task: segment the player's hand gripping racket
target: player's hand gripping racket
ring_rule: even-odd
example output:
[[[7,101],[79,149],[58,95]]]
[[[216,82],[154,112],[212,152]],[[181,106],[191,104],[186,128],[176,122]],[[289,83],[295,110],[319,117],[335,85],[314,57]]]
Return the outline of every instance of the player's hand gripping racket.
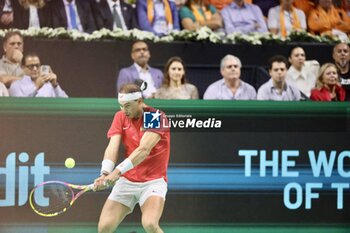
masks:
[[[94,190],[94,184],[86,185],[75,185],[60,181],[48,181],[37,185],[31,192],[29,198],[30,205],[33,210],[39,215],[46,217],[53,217],[63,213],[67,211],[81,195],[89,191]],[[45,205],[39,205],[36,200],[35,192],[42,192],[43,196],[48,199],[48,203]]]

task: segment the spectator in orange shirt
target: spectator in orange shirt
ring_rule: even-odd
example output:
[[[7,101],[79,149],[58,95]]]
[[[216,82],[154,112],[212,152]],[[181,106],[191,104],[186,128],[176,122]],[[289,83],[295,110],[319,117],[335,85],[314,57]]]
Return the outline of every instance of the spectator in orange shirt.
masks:
[[[350,16],[350,2],[347,0],[342,0],[342,8],[346,11],[349,16]]]
[[[319,0],[319,4],[315,9],[310,12],[308,19],[308,24],[310,32],[315,34],[328,35],[337,35],[344,36],[344,34],[350,33],[350,20],[349,16],[347,16],[345,11],[334,6],[332,0]]]
[[[295,7],[302,10],[305,14],[307,16],[309,15],[312,9],[314,9],[316,4],[315,5],[315,0],[294,0],[293,5]]]
[[[231,4],[233,0],[208,0],[209,4],[213,5],[216,9],[220,11],[222,9],[226,6],[230,4],[230,2]]]

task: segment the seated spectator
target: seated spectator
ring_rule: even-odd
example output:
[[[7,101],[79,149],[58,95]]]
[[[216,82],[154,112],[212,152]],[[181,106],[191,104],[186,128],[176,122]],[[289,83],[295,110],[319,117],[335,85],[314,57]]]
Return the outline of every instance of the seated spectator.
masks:
[[[345,99],[345,89],[340,85],[339,80],[337,69],[335,65],[331,63],[327,63],[323,65],[322,65],[319,71],[319,74],[317,79],[316,88],[311,91],[311,94],[310,99],[314,100],[315,101],[344,101]]]
[[[179,20],[178,13],[175,3],[173,1],[165,0],[138,0],[136,3],[136,7],[138,19],[139,26],[141,30],[152,32],[160,36],[169,34],[173,30],[180,30]]]
[[[5,34],[3,41],[4,54],[0,61],[0,81],[8,87],[10,86],[13,81],[20,79],[23,75],[23,71],[21,67],[21,63],[23,56],[23,37],[19,31],[10,31]]]
[[[21,29],[27,29],[32,27],[34,28],[51,27],[51,17],[50,10],[48,6],[44,0],[18,0],[12,1],[12,5],[14,18],[14,27]]]
[[[2,97],[7,96],[5,97],[9,96],[8,90],[7,90],[6,86],[2,83],[0,81],[0,97]]]
[[[341,85],[343,86],[346,91],[346,100],[350,102],[350,49],[348,44],[344,43],[340,43],[336,45],[335,45],[333,49],[333,59],[338,71],[338,77],[339,75]]]
[[[308,24],[310,32],[315,34],[328,35],[335,35],[343,37],[347,37],[346,34],[350,32],[350,18],[340,9],[335,8],[331,0],[319,0],[318,6],[310,12],[308,19]]]
[[[185,71],[184,64],[181,58],[177,57],[173,57],[168,60],[165,66],[164,73],[164,78],[162,87],[155,92],[155,98],[164,99],[198,99],[199,97],[197,88],[193,85],[188,83],[185,78]]]
[[[95,20],[92,12],[91,5],[90,1],[82,0],[51,0],[50,5],[52,17],[52,28],[64,27],[68,30],[74,30],[72,29],[78,30],[82,32],[91,33],[96,30]]]
[[[252,3],[256,5],[261,9],[264,16],[267,20],[268,13],[271,8],[279,5],[280,3],[280,1],[278,0],[253,0]]]
[[[218,10],[220,11],[225,7],[231,4],[233,0],[208,0],[208,3],[212,5]]]
[[[307,27],[306,19],[305,15],[303,11],[292,6],[293,0],[281,0],[281,5],[274,7],[269,10],[268,19],[268,27],[270,32],[277,35],[277,34],[285,37],[293,30],[301,31],[301,30],[305,31]]]
[[[316,0],[294,0],[293,2],[293,6],[303,11],[306,16],[307,18],[312,10],[315,8],[316,4]]]
[[[341,7],[348,15],[349,17],[350,15],[350,2],[347,0],[342,0],[342,4]]]
[[[175,0],[175,4],[177,9],[179,10],[185,5],[186,1],[187,0]]]
[[[105,28],[110,30],[114,30],[118,28],[125,30],[129,30],[134,28],[138,28],[138,26],[135,9],[130,5],[126,3],[122,0],[101,0],[95,4],[93,9],[95,13],[96,24],[98,29]]]
[[[227,55],[221,60],[220,67],[220,71],[223,78],[211,84],[207,89],[204,94],[203,99],[233,100],[252,100],[256,99],[256,91],[253,86],[245,82],[240,79],[241,75],[241,69],[242,65],[240,60],[238,57],[231,55]]]
[[[267,28],[261,9],[257,6],[253,4],[248,4],[244,3],[244,0],[234,0],[231,4],[222,9],[221,13],[223,20],[225,28],[225,32],[228,34],[236,32],[244,33],[257,32],[267,32]]]
[[[39,56],[35,54],[29,54],[24,57],[22,62],[23,68],[25,75],[19,80],[13,82],[9,90],[10,96],[21,97],[61,97],[68,98],[67,94],[63,91],[58,82],[56,74],[52,72],[51,68],[47,67],[48,70],[44,71],[41,67]]]
[[[0,0],[0,29],[8,29],[13,27],[13,12],[11,2],[10,0]]]
[[[285,56],[277,55],[269,59],[269,73],[272,78],[258,89],[257,98],[259,100],[263,100],[286,101],[299,101],[301,97],[300,91],[295,87],[289,84],[285,81],[287,70],[288,62]]]
[[[194,30],[198,29],[203,26],[206,26],[213,30],[218,29],[222,27],[222,20],[220,15],[214,6],[206,4],[204,4],[203,0],[188,0],[185,5],[185,6],[181,8],[180,13],[181,23],[183,28],[189,30]]]
[[[297,46],[292,49],[289,55],[289,61],[291,65],[288,70],[286,76],[286,81],[291,85],[298,88],[304,98],[305,99],[310,97],[311,90],[315,87],[317,77],[319,68],[319,63],[315,60],[306,61],[306,56],[303,48]]]
[[[131,51],[131,57],[134,62],[134,64],[128,67],[121,69],[118,76],[117,81],[117,94],[121,86],[125,84],[133,83],[140,79],[147,83],[147,87],[143,92],[144,98],[153,98],[156,91],[158,89],[162,86],[163,76],[161,70],[154,68],[150,67],[148,63],[151,56],[148,46],[144,41],[137,41],[133,43]]]

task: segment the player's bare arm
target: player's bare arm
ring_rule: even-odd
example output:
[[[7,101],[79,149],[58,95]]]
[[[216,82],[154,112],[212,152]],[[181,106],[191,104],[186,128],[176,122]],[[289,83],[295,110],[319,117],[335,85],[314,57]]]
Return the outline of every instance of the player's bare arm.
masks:
[[[115,164],[118,159],[119,154],[118,154],[121,141],[121,135],[115,135],[111,137],[108,145],[106,149],[105,150],[103,161],[105,161],[109,162],[110,166],[113,166],[113,169]],[[97,190],[105,186],[105,179],[109,172],[107,171],[101,171],[101,176],[95,180],[95,189]]]
[[[146,132],[141,139],[139,147],[137,147],[129,157],[129,158],[132,162],[134,166],[136,166],[146,159],[146,158],[150,153],[154,146],[158,143],[161,138],[162,137],[158,134],[153,132]]]
[[[134,167],[136,166],[146,159],[146,158],[150,153],[154,146],[158,143],[161,138],[162,137],[158,134],[153,132],[146,132],[141,139],[140,144],[130,155],[128,158],[121,163],[122,165],[126,160],[129,164],[131,161],[131,166]],[[119,179],[120,175],[127,171],[120,170],[119,164],[116,169],[107,176],[106,175],[105,180],[109,183],[114,183]]]

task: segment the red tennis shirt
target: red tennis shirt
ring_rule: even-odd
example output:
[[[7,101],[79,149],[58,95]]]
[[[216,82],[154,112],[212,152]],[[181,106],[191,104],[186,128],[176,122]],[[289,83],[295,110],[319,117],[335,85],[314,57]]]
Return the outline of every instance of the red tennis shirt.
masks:
[[[122,141],[125,151],[125,157],[128,157],[139,145],[142,137],[145,132],[153,132],[159,134],[161,137],[160,141],[156,144],[144,161],[129,171],[123,174],[124,177],[133,182],[144,182],[160,178],[164,178],[167,182],[167,170],[170,152],[170,132],[169,128],[163,128],[162,125],[165,121],[167,126],[167,119],[164,113],[160,111],[161,129],[143,129],[143,122],[144,120],[143,115],[138,119],[129,119],[123,111],[118,111],[115,115],[111,126],[107,134],[108,139],[109,138],[117,134],[122,135]],[[148,106],[144,108],[144,112],[156,112],[157,110]]]

